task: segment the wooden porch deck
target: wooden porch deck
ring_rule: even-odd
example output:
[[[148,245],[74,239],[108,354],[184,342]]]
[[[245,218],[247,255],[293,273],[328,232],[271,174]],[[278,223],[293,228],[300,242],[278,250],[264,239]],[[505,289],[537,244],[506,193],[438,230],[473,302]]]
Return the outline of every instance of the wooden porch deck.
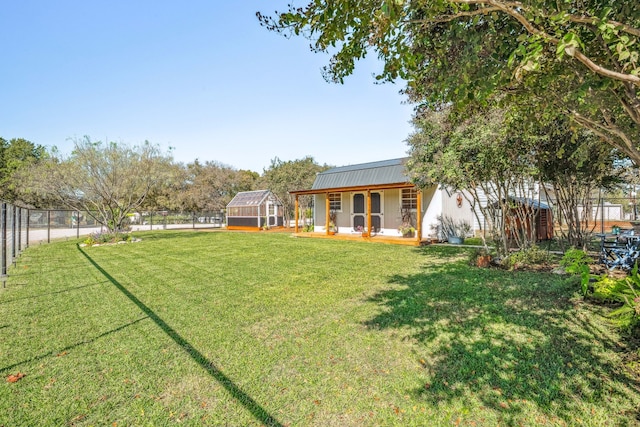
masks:
[[[379,234],[367,237],[364,237],[360,234],[352,233],[337,233],[333,235],[328,235],[324,232],[301,232],[295,233],[295,232],[291,234],[295,237],[304,238],[312,238],[329,239],[347,241],[364,241],[373,243],[392,244],[415,246],[425,245],[430,243],[430,240],[420,240],[415,237],[411,238],[407,238],[399,236],[392,236]]]

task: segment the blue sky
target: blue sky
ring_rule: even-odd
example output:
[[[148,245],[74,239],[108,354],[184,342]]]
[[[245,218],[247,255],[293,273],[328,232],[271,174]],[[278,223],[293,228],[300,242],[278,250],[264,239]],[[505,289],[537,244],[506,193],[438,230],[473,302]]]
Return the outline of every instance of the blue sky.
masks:
[[[0,137],[24,138],[69,154],[75,138],[89,137],[135,145],[147,140],[164,148],[172,147],[176,161],[210,160],[261,173],[275,157],[288,161],[311,155],[319,164],[344,165],[405,156],[413,107],[404,103],[401,84],[376,85],[371,74],[381,68],[374,58],[358,64],[356,72],[341,85],[325,83],[320,72],[330,57],[310,52],[305,38],[287,39],[260,27],[254,12],[284,10],[291,0],[257,1],[121,1],[22,0],[1,2],[0,9],[0,49],[4,63],[0,70]]]

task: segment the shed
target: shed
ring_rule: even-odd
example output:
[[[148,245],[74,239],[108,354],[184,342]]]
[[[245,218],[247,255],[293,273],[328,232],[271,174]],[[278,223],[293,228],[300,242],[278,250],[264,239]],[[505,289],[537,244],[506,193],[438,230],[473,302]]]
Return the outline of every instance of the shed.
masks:
[[[271,227],[283,227],[283,204],[275,194],[269,190],[257,190],[237,193],[227,206],[227,229],[234,229],[258,230],[266,226]]]
[[[554,235],[553,224],[553,213],[550,205],[542,201],[524,197],[516,197],[510,196],[508,199],[511,205],[511,212],[505,217],[507,234],[511,236],[516,233],[526,233],[530,238],[532,231],[529,224],[523,224],[516,212],[521,211],[534,215],[535,224],[536,240],[540,241],[553,239]],[[494,204],[494,209],[499,210],[498,204]]]

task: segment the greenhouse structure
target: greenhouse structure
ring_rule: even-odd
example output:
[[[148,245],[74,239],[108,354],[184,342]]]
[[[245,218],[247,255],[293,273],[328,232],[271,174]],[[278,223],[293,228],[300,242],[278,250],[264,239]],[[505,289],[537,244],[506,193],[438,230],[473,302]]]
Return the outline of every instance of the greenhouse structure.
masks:
[[[282,227],[284,222],[283,217],[283,204],[275,194],[269,190],[257,190],[238,193],[227,206],[227,228],[233,230],[233,229],[256,230],[278,227]]]

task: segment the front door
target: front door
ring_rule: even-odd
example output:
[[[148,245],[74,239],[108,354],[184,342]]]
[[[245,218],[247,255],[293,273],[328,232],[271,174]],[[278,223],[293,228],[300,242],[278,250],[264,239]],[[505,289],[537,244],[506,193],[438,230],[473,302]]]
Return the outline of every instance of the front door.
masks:
[[[278,209],[277,205],[272,202],[267,202],[267,212],[268,210],[267,218],[267,222],[268,226],[272,227],[277,225],[277,221]]]
[[[353,205],[352,220],[354,229],[358,231],[358,227],[362,227],[364,230],[367,226],[367,206],[366,193],[354,193],[352,207]],[[371,200],[371,212],[372,232],[379,232],[383,225],[383,213],[382,192],[370,192]]]

